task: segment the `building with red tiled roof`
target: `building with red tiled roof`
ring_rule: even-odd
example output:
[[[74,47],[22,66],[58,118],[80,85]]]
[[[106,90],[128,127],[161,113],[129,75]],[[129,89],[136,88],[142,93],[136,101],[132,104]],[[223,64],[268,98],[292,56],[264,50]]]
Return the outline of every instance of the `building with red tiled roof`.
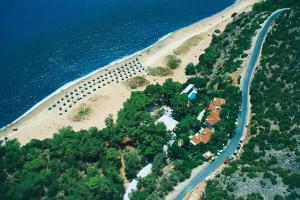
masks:
[[[220,98],[214,98],[213,101],[211,101],[208,107],[211,112],[210,113],[208,117],[207,116],[207,121],[210,125],[214,125],[221,119],[220,116],[220,112],[222,108],[222,106],[224,106],[226,101],[224,100],[226,99]]]
[[[210,102],[209,106],[209,110],[220,110],[222,106],[224,106],[226,101],[224,100],[226,99],[220,98],[214,98],[213,101]]]
[[[208,128],[206,128],[202,130],[201,129],[200,133],[198,133],[190,137],[190,142],[194,145],[198,145],[196,144],[202,143],[206,144],[211,140],[212,136],[212,130]]]
[[[220,116],[219,112],[217,111],[211,111],[209,116],[207,117],[207,121],[210,125],[214,125],[221,119]]]

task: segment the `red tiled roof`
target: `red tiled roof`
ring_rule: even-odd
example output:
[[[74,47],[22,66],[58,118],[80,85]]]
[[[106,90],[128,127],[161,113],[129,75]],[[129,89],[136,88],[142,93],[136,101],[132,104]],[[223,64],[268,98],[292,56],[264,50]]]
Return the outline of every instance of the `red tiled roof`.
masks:
[[[207,117],[207,121],[210,125],[214,125],[220,120],[220,116],[218,111],[211,111],[209,116]]]
[[[221,98],[214,98],[213,101],[210,102],[209,106],[209,110],[216,110],[217,108],[221,108],[224,104],[225,106],[225,99]]]
[[[219,112],[220,112],[222,106],[225,105],[225,99],[221,98],[214,98],[213,101],[210,102],[209,106],[209,110],[211,111],[208,117],[207,116],[207,121],[210,125],[214,125],[220,120],[220,116]]]
[[[201,134],[196,134],[191,138],[191,142],[196,145],[197,144],[201,143],[201,142],[205,144],[209,142],[212,136],[212,132],[211,129],[207,128],[205,128],[202,132]]]

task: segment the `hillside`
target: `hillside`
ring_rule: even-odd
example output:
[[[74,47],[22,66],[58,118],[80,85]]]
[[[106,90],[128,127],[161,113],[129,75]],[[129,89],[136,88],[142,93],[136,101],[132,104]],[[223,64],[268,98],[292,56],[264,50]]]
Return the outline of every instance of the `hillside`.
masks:
[[[250,138],[247,144],[243,147],[243,151],[239,159],[233,162],[227,167],[214,180],[209,181],[203,197],[204,200],[217,199],[273,199],[277,200],[284,199],[298,199],[300,196],[300,161],[299,156],[300,154],[299,117],[300,71],[300,48],[299,31],[300,11],[299,7],[293,7],[278,19],[267,37],[263,47],[262,56],[251,86],[251,96],[252,112],[250,128]]]

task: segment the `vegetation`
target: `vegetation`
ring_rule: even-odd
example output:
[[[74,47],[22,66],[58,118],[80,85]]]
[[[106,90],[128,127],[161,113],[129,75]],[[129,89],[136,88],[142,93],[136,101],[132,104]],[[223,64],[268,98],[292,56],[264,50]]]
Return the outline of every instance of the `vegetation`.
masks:
[[[297,102],[300,85],[299,79],[300,63],[299,57],[300,53],[299,42],[299,27],[300,15],[299,2],[293,1],[266,1],[261,4],[257,4],[254,8],[254,11],[260,11],[273,10],[282,7],[293,7],[276,20],[276,23],[268,35],[264,44],[260,63],[252,83],[251,88],[252,117],[250,127],[251,138],[248,143],[243,148],[243,153],[240,159],[230,164],[230,166],[223,171],[221,176],[210,182],[209,182],[203,199],[286,199],[291,200],[300,198],[299,190],[300,186],[299,159],[300,146],[299,125],[300,121],[298,115],[300,108]],[[221,188],[232,186],[231,190],[225,190]],[[269,187],[270,189],[264,191],[263,187]],[[243,176],[243,184],[239,177]],[[210,191],[214,191],[213,195]]]
[[[137,87],[142,87],[148,85],[150,83],[146,78],[139,76],[137,76],[132,78],[128,80],[127,80],[126,84],[127,84],[129,88],[134,89],[139,88]]]
[[[197,65],[188,64],[186,71],[191,76],[184,85],[168,79],[163,85],[148,85],[145,90],[132,92],[131,97],[124,104],[115,121],[110,114],[105,120],[106,126],[102,131],[93,128],[76,132],[69,128],[61,129],[53,138],[42,141],[33,140],[22,148],[15,139],[0,146],[0,199],[121,199],[125,191],[120,173],[121,165],[121,155],[124,155],[126,177],[130,180],[136,177],[137,170],[151,161],[154,171],[148,176],[139,180],[138,190],[131,194],[131,199],[161,199],[179,183],[190,176],[192,169],[203,163],[202,154],[208,150],[215,153],[224,146],[233,134],[241,100],[241,94],[238,88],[232,85],[230,74],[244,64],[241,58],[247,58],[246,51],[250,48],[252,40],[260,26],[271,12],[278,8],[292,6],[292,0],[268,0],[254,6],[253,11],[233,16],[233,22],[228,25],[222,33],[213,36],[211,44],[200,57]],[[299,124],[299,79],[299,36],[299,14],[299,9],[295,7],[279,19],[274,29],[267,38],[262,54],[261,64],[254,78],[251,90],[253,115],[250,127],[252,136],[245,148],[241,159],[231,163],[216,180],[209,181],[203,199],[262,199],[263,195],[256,191],[250,191],[243,196],[235,196],[238,184],[250,186],[250,178],[262,188],[270,184],[274,187],[281,183],[288,186],[287,195],[279,194],[274,195],[274,199],[295,199],[300,198],[296,192],[299,187]],[[201,121],[197,120],[198,115],[214,97],[224,98],[226,103],[221,112],[221,121],[215,125],[212,140],[207,144],[190,145],[189,136],[198,132],[200,128],[205,126],[205,118]],[[162,123],[155,124],[156,118],[150,114],[161,107],[167,106],[173,109],[173,117],[180,122],[174,131],[178,137],[169,147],[166,155],[163,151],[163,147],[171,138],[171,134]],[[200,97],[190,102],[186,95],[179,94],[190,82],[196,86]],[[149,84],[142,76],[127,81],[128,87],[135,88]],[[177,68],[181,61],[173,55],[169,55],[166,63],[171,70]],[[290,161],[282,166],[285,160]]]
[[[79,107],[70,114],[70,117],[72,121],[81,121],[85,119],[91,112],[92,111],[90,107],[86,104],[80,104]]]
[[[221,33],[221,30],[217,29],[214,31],[214,33],[219,34]]]
[[[139,170],[143,167],[142,164],[142,158],[140,154],[136,151],[131,151],[133,152],[126,152],[124,156],[126,165],[125,170],[127,178],[127,179],[131,180],[136,177],[137,174]]]
[[[74,132],[71,128],[65,128],[60,130],[58,134],[54,135],[54,139],[47,139],[43,141],[33,140],[24,147],[20,147],[19,143],[15,140],[11,141],[7,141],[5,145],[0,147],[1,159],[0,165],[1,167],[1,199],[26,199],[57,198],[61,199],[67,197],[73,199],[120,199],[124,194],[123,181],[119,175],[120,161],[120,156],[119,151],[112,147],[106,147],[105,143],[101,136],[101,132],[94,128],[87,131]]]
[[[149,68],[149,74],[152,76],[167,76],[172,74],[173,73],[171,69],[170,68],[160,67],[157,67],[153,68]]]
[[[186,67],[185,72],[186,75],[196,75],[197,71],[196,72],[196,68],[193,63],[189,63]]]
[[[166,63],[169,68],[173,70],[179,67],[179,66],[181,62],[181,60],[177,57],[174,55],[169,55],[167,56],[166,57]]]
[[[199,41],[203,38],[202,35],[196,35],[188,39],[180,46],[174,50],[174,54],[177,55],[181,55],[185,54],[193,47],[198,45]]]

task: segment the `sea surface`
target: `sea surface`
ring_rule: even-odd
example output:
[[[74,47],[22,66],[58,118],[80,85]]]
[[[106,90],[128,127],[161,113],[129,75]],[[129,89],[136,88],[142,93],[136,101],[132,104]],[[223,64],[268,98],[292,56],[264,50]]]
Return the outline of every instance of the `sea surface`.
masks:
[[[233,4],[235,0],[111,0],[0,0],[0,128],[14,121],[32,107],[54,91],[72,80],[77,79],[115,60],[143,49],[154,43],[167,34],[216,13]]]

